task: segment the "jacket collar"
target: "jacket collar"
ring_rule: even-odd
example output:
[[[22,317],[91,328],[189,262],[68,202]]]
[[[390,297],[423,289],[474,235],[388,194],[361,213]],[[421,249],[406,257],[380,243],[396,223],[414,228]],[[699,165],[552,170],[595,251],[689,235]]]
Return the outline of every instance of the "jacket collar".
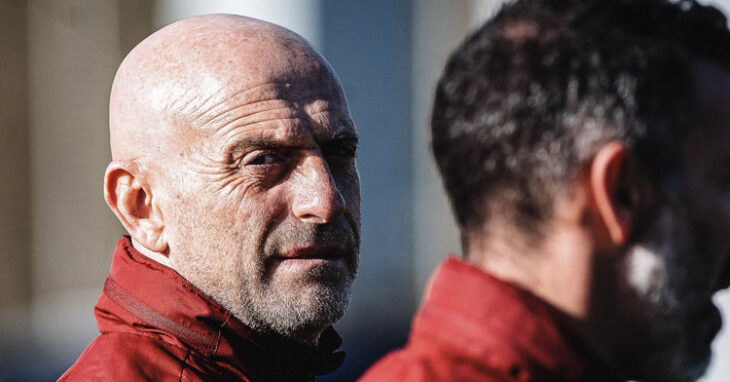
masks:
[[[440,343],[450,345],[470,358],[481,360],[519,381],[617,381],[609,369],[565,326],[561,325],[563,314],[539,298],[524,290],[503,281],[458,259],[450,258],[441,265],[432,279],[418,315],[414,321],[414,338],[426,341],[432,341],[425,337],[436,335]]]
[[[129,237],[125,236],[117,244],[109,277],[106,281],[104,291],[95,309],[99,328],[102,333],[124,331],[140,331],[153,332],[168,341],[178,342],[183,346],[190,347],[219,366],[228,369],[235,374],[254,380],[281,381],[311,380],[316,376],[330,373],[339,367],[344,359],[344,352],[334,352],[343,343],[332,327],[323,332],[318,348],[298,344],[283,338],[254,332],[213,299],[202,292],[175,271],[144,256],[133,248]]]

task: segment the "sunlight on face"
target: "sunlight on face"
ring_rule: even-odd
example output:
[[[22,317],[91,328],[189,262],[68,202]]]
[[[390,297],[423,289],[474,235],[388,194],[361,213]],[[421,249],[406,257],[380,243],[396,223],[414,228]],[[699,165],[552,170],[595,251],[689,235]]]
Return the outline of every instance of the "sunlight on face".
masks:
[[[222,304],[244,323],[256,331],[274,333],[305,342],[315,341],[319,333],[342,316],[349,302],[350,290],[358,265],[360,225],[360,202],[359,179],[356,167],[357,136],[339,82],[326,64],[312,52],[306,51],[288,58],[299,63],[279,60],[268,64],[259,76],[238,83],[226,81],[226,87],[205,100],[215,104],[197,108],[188,122],[192,127],[181,145],[181,152],[168,158],[164,171],[168,192],[164,193],[166,232],[170,245],[171,266],[199,288]]]

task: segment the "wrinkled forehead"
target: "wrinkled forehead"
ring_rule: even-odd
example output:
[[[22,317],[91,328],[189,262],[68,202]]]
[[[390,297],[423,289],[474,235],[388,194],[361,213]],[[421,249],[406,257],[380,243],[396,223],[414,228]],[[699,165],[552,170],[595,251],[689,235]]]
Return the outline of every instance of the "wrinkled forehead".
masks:
[[[211,69],[200,71],[207,76],[197,78],[198,83],[185,85],[188,89],[181,89],[183,98],[169,109],[177,123],[174,129],[180,145],[176,149],[183,151],[218,153],[230,144],[236,145],[240,141],[260,140],[289,146],[306,147],[325,143],[337,137],[356,135],[339,82],[325,61],[311,50],[289,49],[279,49],[263,52],[253,60],[235,57],[210,65]],[[185,97],[190,95],[190,89],[200,89],[201,96]]]
[[[327,62],[301,37],[281,27],[256,20],[226,15],[213,15],[184,20],[162,29],[143,41],[125,58],[116,75],[110,98],[110,138],[113,158],[118,159],[146,156],[165,156],[196,140],[228,126],[241,125],[236,119],[242,120],[256,114],[256,118],[267,118],[268,114],[257,114],[261,109],[274,107],[311,114],[321,111],[350,118],[346,103],[339,81]],[[282,112],[271,117],[287,117]]]
[[[186,62],[173,63],[165,81],[160,81],[151,91],[152,103],[157,111],[178,120],[194,122],[195,127],[209,127],[204,122],[207,114],[210,118],[223,108],[252,103],[274,98],[299,99],[319,98],[331,103],[334,108],[346,102],[338,80],[325,60],[310,48],[305,42],[287,38],[278,38],[273,41],[269,38],[259,41],[240,41],[235,44],[209,44],[194,52],[198,56]],[[181,56],[180,61],[186,60]]]

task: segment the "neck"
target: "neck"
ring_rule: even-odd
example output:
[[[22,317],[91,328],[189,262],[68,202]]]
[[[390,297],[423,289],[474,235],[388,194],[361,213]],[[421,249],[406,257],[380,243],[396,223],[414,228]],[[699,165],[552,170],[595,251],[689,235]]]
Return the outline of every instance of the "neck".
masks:
[[[172,267],[168,255],[157,252],[152,251],[147,248],[138,242],[132,237],[132,247],[140,253],[144,255],[150,259],[158,263],[168,267]]]
[[[593,270],[592,244],[583,230],[563,227],[550,230],[542,242],[530,247],[517,243],[514,238],[520,235],[512,230],[505,232],[497,232],[490,230],[489,235],[480,237],[476,240],[469,240],[467,255],[467,261],[500,279],[515,285],[530,292],[577,321],[587,319]]]
[[[530,247],[515,242],[515,237],[521,237],[515,232],[498,232],[490,231],[490,235],[481,235],[480,240],[470,240],[467,252],[467,261],[500,279],[530,292],[564,314],[563,324],[579,335],[589,348],[605,361],[611,364],[612,347],[606,340],[606,333],[596,321],[596,314],[592,301],[596,301],[596,292],[605,289],[597,285],[605,282],[605,275],[600,275],[601,268],[610,268],[605,260],[613,257],[598,254],[589,228],[578,225],[567,224],[562,226],[554,226],[548,230],[543,241]]]

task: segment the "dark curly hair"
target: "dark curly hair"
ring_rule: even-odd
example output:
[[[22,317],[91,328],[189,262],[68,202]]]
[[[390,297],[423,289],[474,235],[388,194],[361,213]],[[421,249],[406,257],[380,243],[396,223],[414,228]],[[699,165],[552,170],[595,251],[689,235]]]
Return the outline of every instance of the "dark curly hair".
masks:
[[[567,185],[602,145],[611,140],[621,140],[634,151],[639,161],[657,181],[677,167],[676,151],[691,123],[692,87],[692,66],[696,59],[703,59],[724,67],[730,67],[730,35],[725,17],[717,9],[690,1],[644,0],[519,0],[505,6],[489,21],[472,35],[452,54],[437,86],[431,121],[432,149],[464,238],[470,230],[481,229],[489,219],[498,216],[536,238],[540,237],[543,222],[551,217],[555,196],[567,190]]]

